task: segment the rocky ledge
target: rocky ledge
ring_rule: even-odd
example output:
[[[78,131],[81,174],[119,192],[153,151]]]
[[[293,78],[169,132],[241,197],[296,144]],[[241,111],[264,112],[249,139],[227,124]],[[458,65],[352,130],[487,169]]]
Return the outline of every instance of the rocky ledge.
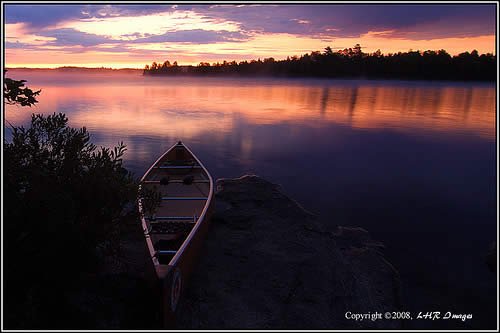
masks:
[[[281,187],[256,176],[244,176],[237,179],[221,179],[217,181],[216,211],[189,285],[178,306],[177,329],[388,329],[401,327],[401,322],[383,319],[358,321],[347,319],[345,315],[382,313],[400,310],[400,284],[397,271],[382,256],[383,245],[371,239],[367,231],[360,228],[332,227],[330,231],[326,226],[334,226],[336,221],[320,221],[285,194]],[[155,289],[146,282],[145,273],[151,267],[141,228],[135,215],[122,223],[120,260],[111,259],[95,274],[73,278],[75,287],[67,293],[68,302],[64,307],[69,314],[63,328],[82,329],[158,329],[159,312],[153,301]]]
[[[206,241],[188,288],[179,305],[177,328],[183,329],[384,329],[401,327],[401,322],[383,319],[357,321],[346,318],[346,313],[357,314],[383,313],[400,310],[400,283],[398,273],[382,254],[383,245],[371,239],[369,233],[361,228],[338,227],[332,231],[326,230],[317,218],[285,194],[281,187],[256,176],[244,176],[236,179],[221,179],[217,180],[216,210]]]

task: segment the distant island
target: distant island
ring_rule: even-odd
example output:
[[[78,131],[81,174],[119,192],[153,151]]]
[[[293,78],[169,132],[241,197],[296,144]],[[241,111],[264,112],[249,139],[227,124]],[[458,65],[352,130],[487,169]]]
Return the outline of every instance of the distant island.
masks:
[[[7,67],[6,70],[20,70],[39,71],[44,72],[48,71],[57,72],[103,72],[136,72],[141,71],[141,69],[133,68],[121,68],[99,67],[90,67],[68,66],[60,66],[62,67],[50,68],[42,68],[20,67],[13,67],[11,68]]]
[[[496,56],[490,53],[479,55],[477,50],[466,52],[453,56],[443,49],[436,51],[413,51],[384,54],[379,50],[373,53],[363,53],[360,45],[356,44],[353,48],[333,51],[331,47],[326,47],[323,52],[316,51],[300,56],[287,57],[284,61],[271,58],[237,62],[236,61],[217,63],[200,62],[197,66],[179,66],[175,60],[172,64],[168,60],[161,63],[154,62],[150,65],[146,65],[143,71],[143,75],[164,75],[168,76],[179,75],[224,76],[263,76],[286,77],[352,78],[405,79],[483,81],[494,81],[496,77]]]

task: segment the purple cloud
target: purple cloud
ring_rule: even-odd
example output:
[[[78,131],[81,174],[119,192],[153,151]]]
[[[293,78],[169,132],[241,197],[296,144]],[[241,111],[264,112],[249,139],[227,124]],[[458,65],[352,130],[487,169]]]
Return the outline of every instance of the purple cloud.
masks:
[[[247,40],[249,36],[239,32],[223,31],[208,31],[200,29],[195,29],[193,30],[184,30],[172,32],[168,32],[160,35],[154,35],[136,39],[131,43],[158,43],[171,42],[192,43],[201,44],[223,42],[229,41],[234,42]]]
[[[57,5],[35,4],[5,4],[5,23],[26,23],[30,29],[36,29],[48,27],[61,22],[79,19],[98,18],[118,16],[131,16],[151,14],[161,12],[166,12],[176,10],[170,5],[85,5],[73,4]]]
[[[100,44],[115,43],[122,42],[116,40],[110,39],[103,36],[82,32],[76,30],[71,28],[63,28],[37,33],[41,36],[49,37],[53,37],[57,40],[48,42],[46,45],[67,46],[71,46],[80,45],[86,47],[100,45]]]
[[[325,5],[299,5],[292,5],[226,6],[201,6],[193,9],[209,18],[220,18],[240,22],[243,30],[277,33],[288,33],[304,35],[332,35],[336,37],[357,37],[369,31],[380,31],[395,30],[402,34],[422,27],[422,36],[414,33],[408,35],[415,39],[426,37],[430,32],[434,33],[434,38],[445,37],[464,37],[491,34],[495,34],[495,5],[435,5],[413,4],[377,4],[341,5],[337,4]],[[299,23],[306,20],[307,24]]]
[[[27,4],[17,5],[5,4],[5,23],[23,23],[27,24],[29,28],[41,28],[52,25],[59,22],[76,18],[82,18],[87,17],[81,12],[84,11],[85,6],[77,5],[41,5]]]
[[[135,39],[126,41],[113,39],[98,35],[83,32],[70,28],[63,28],[52,30],[39,32],[38,36],[51,37],[56,39],[45,43],[37,48],[41,49],[44,45],[65,47],[72,46],[97,47],[102,44],[116,44],[116,47],[106,48],[108,52],[121,52],[129,50],[125,46],[117,47],[126,43],[166,43],[170,42],[175,43],[185,43],[200,44],[224,42],[230,41],[235,42],[247,40],[250,37],[239,32],[223,31],[208,31],[200,29],[176,31],[158,35],[153,35],[137,38],[140,34],[131,34],[127,37],[134,37]],[[16,42],[6,42],[6,48],[26,48],[31,46],[27,44]]]
[[[33,48],[33,45],[28,44],[17,41],[16,42],[12,42],[6,41],[5,44],[5,48],[8,49],[29,49]]]

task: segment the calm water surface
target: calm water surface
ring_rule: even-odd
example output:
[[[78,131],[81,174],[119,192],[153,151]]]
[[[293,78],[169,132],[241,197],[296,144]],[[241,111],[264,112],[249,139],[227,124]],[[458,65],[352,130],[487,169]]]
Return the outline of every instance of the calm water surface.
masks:
[[[488,271],[483,259],[491,243],[496,240],[495,88],[493,84],[468,83],[297,79],[173,78],[142,77],[139,73],[104,74],[52,73],[10,70],[10,78],[27,79],[30,87],[43,89],[38,104],[31,111],[45,114],[65,112],[72,126],[87,126],[97,144],[111,146],[123,140],[127,145],[126,166],[138,176],[142,175],[158,156],[179,139],[187,143],[202,160],[215,178],[237,176],[253,172],[281,185],[307,209],[317,213],[327,228],[333,229],[337,225],[362,226],[387,245],[386,256],[400,270],[404,291],[404,311],[435,311],[473,314],[473,321],[408,322],[408,328],[494,328],[496,321],[496,276]],[[30,110],[8,106],[5,116],[14,125],[28,124],[30,117]]]

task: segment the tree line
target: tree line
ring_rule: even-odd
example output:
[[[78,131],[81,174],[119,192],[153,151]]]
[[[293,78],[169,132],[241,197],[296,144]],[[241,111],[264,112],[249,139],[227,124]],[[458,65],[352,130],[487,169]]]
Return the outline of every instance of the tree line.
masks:
[[[179,66],[175,60],[172,64],[168,60],[161,63],[154,62],[150,65],[146,65],[143,72],[144,75],[232,75],[255,76],[300,77],[351,78],[413,79],[444,80],[471,80],[494,81],[496,77],[496,56],[490,53],[479,55],[478,51],[465,52],[452,56],[444,49],[439,50],[413,51],[382,54],[380,50],[372,53],[364,53],[361,45],[357,44],[352,48],[334,51],[328,46],[322,52],[316,51],[302,55],[289,57],[283,60],[276,60],[272,57],[268,58],[248,61],[226,61],[213,63],[201,62],[196,66]]]

